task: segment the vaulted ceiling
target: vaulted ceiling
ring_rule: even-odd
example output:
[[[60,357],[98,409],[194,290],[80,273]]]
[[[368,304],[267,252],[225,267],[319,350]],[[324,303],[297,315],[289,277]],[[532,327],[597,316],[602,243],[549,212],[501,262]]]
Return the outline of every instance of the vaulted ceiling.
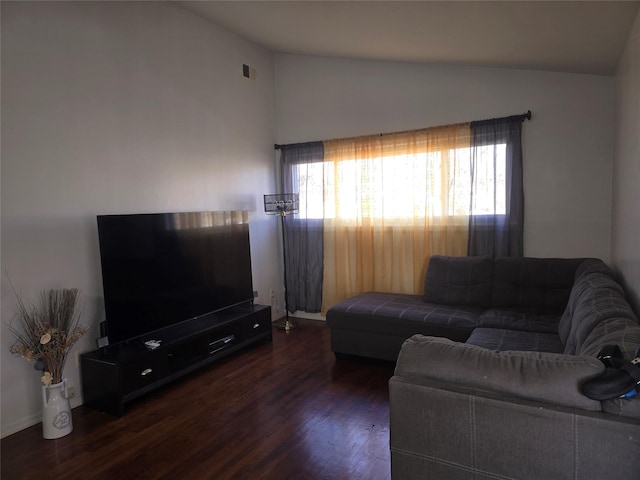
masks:
[[[613,75],[640,7],[640,1],[282,1],[198,1],[184,0],[177,3],[217,24],[275,52],[394,61],[474,65]]]

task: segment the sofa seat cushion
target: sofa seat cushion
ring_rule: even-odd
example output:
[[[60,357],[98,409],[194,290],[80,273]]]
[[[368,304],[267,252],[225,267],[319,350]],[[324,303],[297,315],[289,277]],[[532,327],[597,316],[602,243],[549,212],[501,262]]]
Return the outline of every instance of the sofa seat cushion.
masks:
[[[478,319],[478,327],[495,328],[545,333],[552,333],[556,334],[558,330],[558,326],[561,316],[559,313],[537,313],[524,309],[496,309],[485,310]]]
[[[513,350],[514,351],[533,351],[555,353],[563,353],[564,347],[558,335],[551,333],[529,332],[505,329],[483,328],[476,328],[467,340],[467,344],[479,346],[490,350],[503,351]]]
[[[461,339],[466,339],[475,326],[483,308],[477,307],[458,307],[425,303],[420,295],[396,294],[387,293],[367,292],[349,298],[335,305],[328,310],[326,317],[327,325],[333,329],[353,330],[407,337],[416,333],[437,334],[450,338]]]
[[[630,398],[616,398],[602,401],[602,407],[603,411],[609,413],[620,416],[629,417],[640,419],[640,394]]]
[[[597,358],[581,356],[571,356],[554,353],[515,351],[492,351],[469,344],[451,341],[441,338],[415,335],[404,342],[396,365],[395,375],[419,384],[423,379],[431,380],[534,400],[569,407],[574,407],[595,411],[601,411],[601,403],[590,399],[582,394],[580,388],[585,381],[598,377],[605,371],[604,365]]]

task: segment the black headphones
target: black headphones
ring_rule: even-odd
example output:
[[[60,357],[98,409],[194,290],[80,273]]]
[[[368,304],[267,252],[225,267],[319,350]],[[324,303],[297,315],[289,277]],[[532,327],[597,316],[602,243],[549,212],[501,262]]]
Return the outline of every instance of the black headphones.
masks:
[[[620,397],[623,398],[630,398],[640,393],[640,346],[636,352],[636,357],[631,361],[625,360],[618,346],[616,345],[607,345],[599,352],[598,357],[606,367],[605,371],[601,376],[586,382],[582,385],[582,393],[586,396],[592,399],[601,401]]]

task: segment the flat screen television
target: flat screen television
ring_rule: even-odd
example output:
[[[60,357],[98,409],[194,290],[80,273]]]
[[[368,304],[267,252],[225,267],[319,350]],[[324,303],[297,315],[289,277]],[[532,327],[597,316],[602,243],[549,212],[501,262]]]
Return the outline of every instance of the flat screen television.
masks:
[[[97,219],[108,340],[110,344],[131,340],[165,327],[196,318],[253,300],[253,292],[248,222],[227,223],[219,221],[219,212],[99,215]]]

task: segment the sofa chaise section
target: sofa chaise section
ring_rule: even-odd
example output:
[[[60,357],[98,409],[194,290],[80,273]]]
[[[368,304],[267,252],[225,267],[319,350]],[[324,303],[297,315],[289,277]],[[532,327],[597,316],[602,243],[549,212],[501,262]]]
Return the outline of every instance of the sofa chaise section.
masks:
[[[449,338],[460,341],[465,341],[473,330],[483,307],[441,305],[424,302],[423,296],[386,293],[369,292],[349,298],[329,310],[326,318],[331,334],[331,344],[333,352],[337,355],[343,354],[395,361],[403,342],[412,335],[418,333]]]

